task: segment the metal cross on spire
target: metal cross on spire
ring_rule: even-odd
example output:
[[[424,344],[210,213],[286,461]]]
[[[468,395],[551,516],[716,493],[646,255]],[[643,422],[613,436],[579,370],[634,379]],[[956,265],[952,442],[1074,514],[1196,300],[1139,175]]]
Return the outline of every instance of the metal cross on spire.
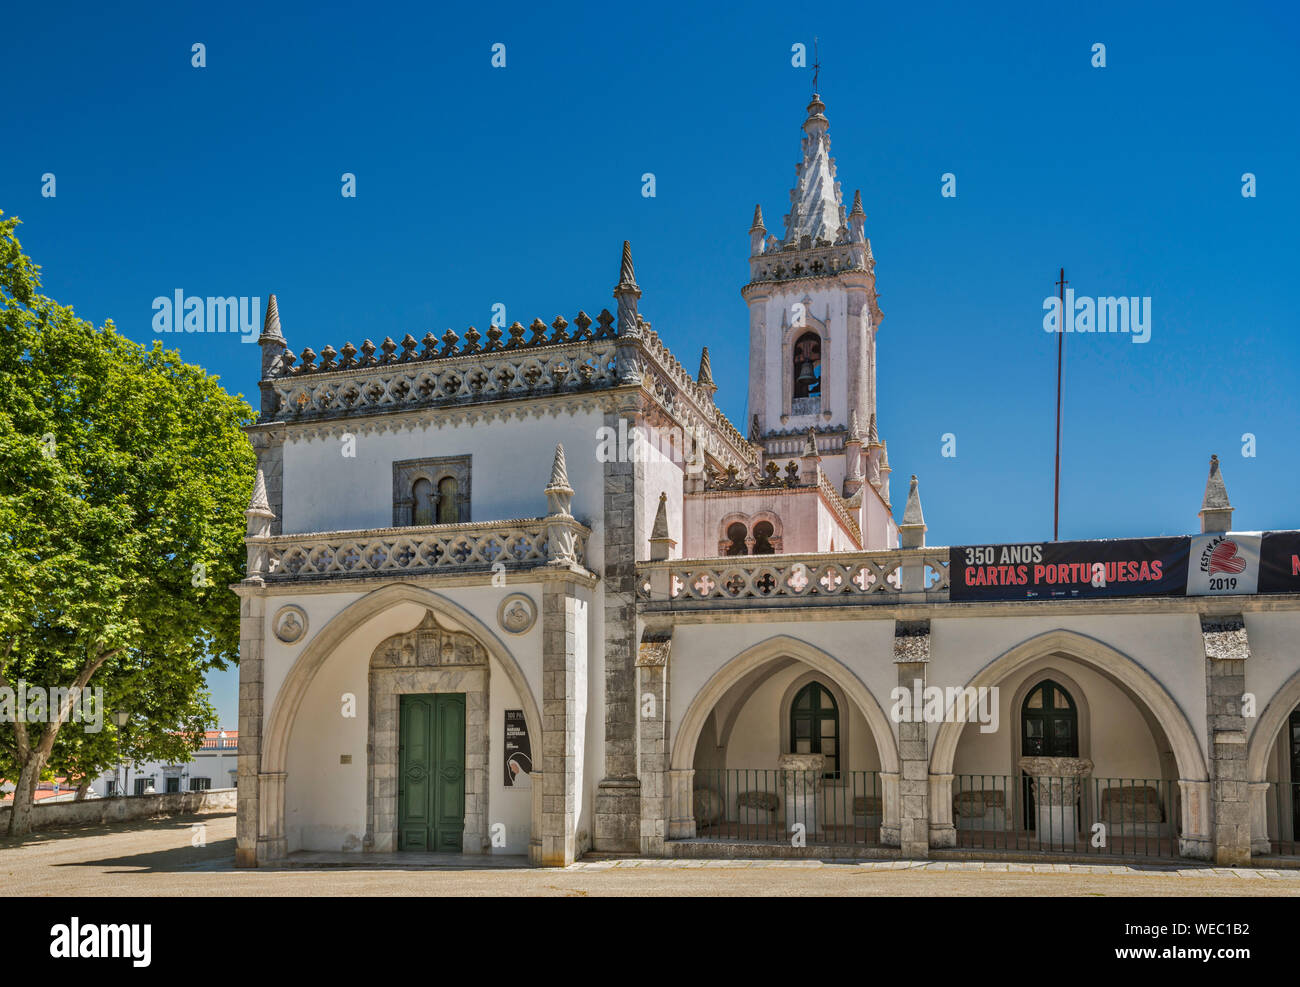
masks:
[[[818,39],[815,35],[814,42],[814,72],[812,86],[813,95],[816,95],[818,91],[819,57],[818,52]]]

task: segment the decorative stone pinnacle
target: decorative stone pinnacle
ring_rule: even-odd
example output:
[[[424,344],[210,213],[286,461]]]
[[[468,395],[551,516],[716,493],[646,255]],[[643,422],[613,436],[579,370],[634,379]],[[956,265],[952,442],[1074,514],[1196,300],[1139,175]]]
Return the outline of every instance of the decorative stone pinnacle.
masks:
[[[873,412],[870,417],[869,422],[867,439],[869,448],[881,445],[877,429],[877,421],[876,414]]]
[[[273,517],[269,502],[263,469],[259,466],[256,473],[255,483],[246,514],[251,517],[256,516],[262,516]]]
[[[278,313],[277,299],[275,294],[271,294],[268,301],[262,334],[263,336],[282,337],[281,325]]]
[[[761,209],[761,204],[756,204],[753,221],[750,232],[766,232]]]
[[[852,208],[850,216],[861,216],[865,217],[865,213],[863,209],[860,190],[855,190]]]
[[[699,372],[697,376],[697,382],[703,387],[716,391],[716,386],[713,381],[708,347],[706,345],[702,350]]]
[[[557,444],[555,453],[550,481],[544,491],[548,501],[548,510],[551,515],[571,516],[570,507],[574,491],[569,482],[564,452],[562,444]]]
[[[632,256],[630,246],[630,241],[626,240],[623,243],[619,283],[616,292],[629,288],[634,289],[638,288],[635,277]]]
[[[856,409],[850,411],[850,416],[848,426],[848,433],[847,442],[862,442],[862,436],[858,419],[856,413]]]
[[[1231,506],[1225,484],[1221,474],[1219,461],[1217,455],[1212,455],[1209,466],[1209,471],[1201,510],[1216,510],[1231,509]]]
[[[886,443],[882,441],[880,444],[881,453],[880,460],[880,467],[882,471],[890,470],[888,460]]]
[[[667,497],[666,492],[661,492],[651,534],[651,540],[664,539],[669,537],[667,517]]]
[[[925,524],[919,493],[917,476],[913,474],[911,478],[909,491],[906,502],[902,524],[906,526],[924,526]]]

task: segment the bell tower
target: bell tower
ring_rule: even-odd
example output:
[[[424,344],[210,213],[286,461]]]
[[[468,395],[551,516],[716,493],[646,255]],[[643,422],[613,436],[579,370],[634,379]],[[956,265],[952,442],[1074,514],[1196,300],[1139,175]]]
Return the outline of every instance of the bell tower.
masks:
[[[875,335],[882,318],[876,297],[873,258],[860,193],[855,193],[851,210],[846,215],[831,148],[824,102],[814,93],[803,126],[802,152],[781,239],[767,233],[760,206],[756,206],[750,233],[750,281],[742,290],[750,315],[749,437],[763,447],[765,458],[800,456],[812,428],[828,479],[848,496],[855,473],[859,484],[868,464],[862,458],[876,454],[861,446],[857,425],[875,418]]]

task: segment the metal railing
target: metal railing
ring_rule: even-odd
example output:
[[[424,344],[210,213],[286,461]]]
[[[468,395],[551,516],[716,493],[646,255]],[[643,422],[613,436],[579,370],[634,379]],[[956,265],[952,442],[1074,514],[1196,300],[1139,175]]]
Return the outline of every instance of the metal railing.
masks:
[[[952,812],[958,848],[1110,856],[1179,857],[1178,782],[1166,779],[1031,776],[1021,775],[954,775]]]
[[[697,769],[695,773],[694,808],[697,838],[717,840],[809,846],[880,845],[880,831],[884,807],[879,771],[844,771],[835,776],[824,776],[821,772],[756,769]]]

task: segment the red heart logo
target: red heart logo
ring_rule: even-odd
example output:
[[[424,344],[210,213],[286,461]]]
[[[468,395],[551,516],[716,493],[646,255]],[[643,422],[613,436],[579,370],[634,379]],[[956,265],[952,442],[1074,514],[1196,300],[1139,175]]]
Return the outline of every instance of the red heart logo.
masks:
[[[1229,540],[1225,540],[1215,547],[1210,555],[1209,575],[1220,573],[1239,574],[1246,568],[1247,562],[1237,554],[1237,544]]]

